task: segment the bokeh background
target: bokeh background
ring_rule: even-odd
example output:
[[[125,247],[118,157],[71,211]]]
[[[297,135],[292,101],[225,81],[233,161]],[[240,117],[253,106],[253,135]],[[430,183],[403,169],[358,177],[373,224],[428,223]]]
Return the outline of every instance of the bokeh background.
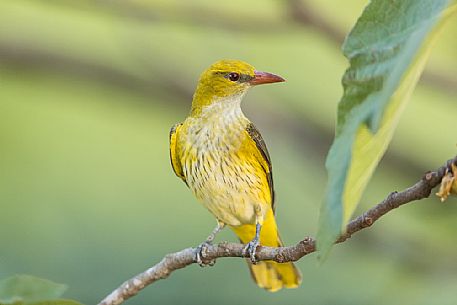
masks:
[[[144,0],[129,1],[3,0],[0,4],[0,279],[18,273],[26,273],[68,284],[66,296],[93,305],[125,280],[159,261],[164,254],[199,244],[215,225],[214,219],[194,198],[182,182],[174,176],[169,163],[168,136],[170,127],[187,116],[198,75],[211,63],[222,58],[240,58],[263,70],[276,73],[287,79],[287,83],[254,88],[245,99],[244,110],[262,132],[272,156],[277,196],[277,218],[286,244],[294,243],[308,235],[314,236],[326,178],[324,163],[326,153],[332,140],[336,106],[342,92],[340,79],[348,63],[340,52],[341,42],[362,11],[367,1],[351,0],[341,2],[326,0],[301,1],[257,0],[212,1]],[[455,197],[442,204],[435,198],[411,204],[394,211],[374,226],[335,248],[327,262],[319,267],[314,254],[297,262],[304,276],[301,288],[272,294],[257,288],[251,280],[245,262],[239,259],[220,259],[214,268],[188,267],[146,289],[126,304],[140,304],[360,304],[455,304],[457,284],[457,201]],[[437,168],[456,153],[457,103],[457,21],[455,17],[445,28],[401,122],[392,144],[369,186],[359,212],[378,202],[391,191],[403,189],[417,181],[426,170]],[[236,240],[228,230],[219,235],[219,240]]]

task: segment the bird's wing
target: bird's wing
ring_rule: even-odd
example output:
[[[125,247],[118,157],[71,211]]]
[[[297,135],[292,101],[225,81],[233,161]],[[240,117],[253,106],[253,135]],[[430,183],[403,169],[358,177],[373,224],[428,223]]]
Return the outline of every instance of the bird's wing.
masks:
[[[177,135],[182,125],[182,123],[177,123],[171,128],[169,136],[170,148],[170,159],[173,170],[178,177],[180,178],[187,184],[177,153],[177,148],[176,150],[177,144]]]
[[[271,201],[273,213],[275,209],[275,196],[273,183],[272,170],[272,166],[269,154],[265,143],[260,133],[255,126],[251,123],[249,123],[246,128],[248,134],[251,139],[255,144],[259,152],[260,152],[261,160],[258,161],[262,164],[262,168],[264,169],[267,179],[271,196]]]

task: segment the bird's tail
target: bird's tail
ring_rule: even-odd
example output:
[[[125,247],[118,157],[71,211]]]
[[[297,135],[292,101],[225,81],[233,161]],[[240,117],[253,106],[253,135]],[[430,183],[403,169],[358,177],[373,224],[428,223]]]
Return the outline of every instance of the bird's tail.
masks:
[[[248,259],[248,264],[253,278],[258,286],[272,292],[278,291],[283,288],[296,288],[301,282],[301,273],[292,262],[284,263],[279,263],[272,261],[261,261],[254,265]],[[278,233],[277,227],[273,213],[274,212],[270,209],[264,220],[260,236],[260,245],[264,246],[277,247],[283,245]],[[241,242],[246,244],[254,238],[255,234],[255,225],[240,225],[242,226],[232,227],[232,228],[241,241]]]

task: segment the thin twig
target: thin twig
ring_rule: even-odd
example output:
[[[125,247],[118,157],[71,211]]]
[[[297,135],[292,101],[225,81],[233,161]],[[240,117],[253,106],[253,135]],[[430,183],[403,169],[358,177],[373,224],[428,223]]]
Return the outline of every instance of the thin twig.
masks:
[[[401,192],[393,192],[381,202],[360,216],[351,221],[347,226],[346,231],[335,243],[343,242],[350,238],[353,234],[365,228],[370,226],[381,217],[390,211],[404,204],[429,197],[433,188],[435,188],[441,181],[447,169],[449,169],[452,163],[457,164],[457,156],[435,171],[426,173],[417,183]],[[168,254],[157,264],[145,271],[126,281],[98,304],[101,305],[117,305],[122,303],[127,299],[135,295],[146,286],[153,283],[158,280],[168,277],[173,271],[183,268],[196,262],[196,248],[188,248],[177,252]],[[292,261],[296,261],[306,255],[316,251],[315,244],[315,239],[308,237],[293,246],[272,248],[273,247],[258,247],[255,257],[259,260],[272,260],[280,263]],[[243,257],[243,251],[244,245],[236,243],[230,243],[224,242],[217,245],[208,246],[204,254],[204,261],[209,262],[218,258],[227,257]]]

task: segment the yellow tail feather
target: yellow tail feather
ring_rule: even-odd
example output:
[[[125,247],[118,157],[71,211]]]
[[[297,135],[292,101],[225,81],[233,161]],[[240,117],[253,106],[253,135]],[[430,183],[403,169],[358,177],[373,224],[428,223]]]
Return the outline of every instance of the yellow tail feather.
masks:
[[[283,288],[296,288],[301,282],[301,274],[300,272],[293,263],[279,263],[272,261],[262,261],[254,265],[248,259],[247,261],[253,278],[256,283],[260,287],[273,292],[277,291]],[[265,218],[260,235],[260,244],[264,246],[277,247],[283,245],[278,233],[276,224],[272,210],[270,209]],[[242,243],[247,243],[253,239],[255,235],[255,225],[241,225],[243,226],[231,227],[240,239]]]

